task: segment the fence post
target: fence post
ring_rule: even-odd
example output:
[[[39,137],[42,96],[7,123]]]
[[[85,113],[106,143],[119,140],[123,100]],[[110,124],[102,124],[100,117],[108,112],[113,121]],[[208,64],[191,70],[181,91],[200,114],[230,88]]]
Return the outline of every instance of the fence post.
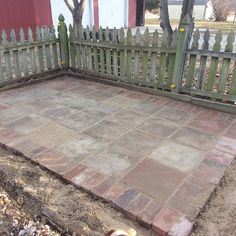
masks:
[[[188,45],[190,35],[192,30],[191,27],[191,22],[189,14],[188,16],[187,14],[181,23],[181,25],[179,28],[178,39],[176,51],[175,65],[174,68],[172,82],[171,88],[173,92],[178,93],[179,93],[183,76],[185,61],[186,52]]]
[[[68,40],[67,27],[64,21],[65,21],[64,15],[60,14],[58,20],[59,20],[58,27],[58,35],[59,41],[60,53],[61,65],[64,69],[65,68],[69,67],[69,53]]]

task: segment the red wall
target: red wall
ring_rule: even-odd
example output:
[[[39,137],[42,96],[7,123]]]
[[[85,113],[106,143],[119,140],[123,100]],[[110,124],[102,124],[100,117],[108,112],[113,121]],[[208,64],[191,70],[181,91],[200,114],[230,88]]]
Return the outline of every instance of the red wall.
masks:
[[[10,29],[13,28],[17,31],[22,27],[26,31],[30,26],[34,31],[37,26],[52,26],[52,20],[50,4],[50,0],[0,0],[0,30],[5,29],[9,33]]]
[[[135,0],[129,0],[129,4],[128,8],[129,6],[128,13],[128,26],[131,27],[135,27],[136,25],[136,7],[137,1]]]

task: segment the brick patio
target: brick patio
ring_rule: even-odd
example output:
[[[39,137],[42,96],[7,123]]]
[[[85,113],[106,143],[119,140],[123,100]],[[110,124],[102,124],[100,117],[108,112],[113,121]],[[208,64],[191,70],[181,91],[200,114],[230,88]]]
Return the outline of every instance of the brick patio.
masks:
[[[194,219],[209,198],[213,190],[236,155],[236,117],[232,115],[191,105],[162,97],[155,96],[92,82],[67,77],[15,90],[0,93],[0,142],[18,151],[77,185],[110,202],[123,211],[132,219],[137,220],[147,227],[152,227],[154,231],[161,235],[188,235]]]

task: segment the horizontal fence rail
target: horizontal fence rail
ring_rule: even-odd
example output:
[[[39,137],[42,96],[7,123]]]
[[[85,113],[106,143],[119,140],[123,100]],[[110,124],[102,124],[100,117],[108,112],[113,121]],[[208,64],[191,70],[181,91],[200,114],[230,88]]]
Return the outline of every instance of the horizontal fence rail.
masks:
[[[126,37],[123,27],[119,30],[115,29],[111,30],[107,28],[105,30],[101,28],[97,33],[94,26],[91,31],[88,27],[84,29],[81,27],[74,27],[69,26],[70,67],[96,72],[102,75],[108,75],[113,76],[120,80],[134,84],[160,88],[161,89],[170,89],[172,82],[172,78],[175,61],[176,46],[177,40],[177,29],[173,35],[173,39],[171,44],[168,48],[167,32],[164,32],[161,38],[156,30],[153,34],[149,34],[148,27],[142,37],[140,31],[138,28],[133,36],[130,27],[127,31]]]
[[[37,28],[34,34],[30,27],[27,31],[27,33],[21,28],[17,36],[14,29],[11,30],[9,36],[3,29],[1,33],[0,48],[0,84],[10,80],[36,74],[42,72],[51,70],[59,67],[60,58],[59,57],[59,42],[55,35],[55,32],[53,28]]]
[[[194,96],[199,96],[218,101],[227,101],[235,103],[236,101],[236,53],[233,53],[233,45],[235,38],[233,30],[227,36],[226,42],[222,42],[222,32],[219,30],[215,35],[215,40],[212,46],[208,40],[210,39],[210,33],[207,29],[204,34],[204,39],[202,45],[199,44],[200,35],[199,30],[196,30],[193,37],[191,48],[186,51],[186,59],[184,71],[184,76],[182,80],[181,92],[193,95]],[[210,45],[213,50],[209,50]],[[222,44],[224,45],[222,48]]]

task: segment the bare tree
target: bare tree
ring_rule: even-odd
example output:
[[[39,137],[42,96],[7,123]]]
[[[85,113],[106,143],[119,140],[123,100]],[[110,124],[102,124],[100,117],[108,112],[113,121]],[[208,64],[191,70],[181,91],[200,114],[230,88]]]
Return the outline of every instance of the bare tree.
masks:
[[[227,17],[232,9],[234,9],[235,5],[235,1],[231,0],[211,0],[211,1],[213,8],[213,15],[215,19],[215,21],[226,21]]]
[[[64,0],[65,3],[72,14],[73,18],[73,20],[74,24],[81,25],[82,25],[82,19],[85,7],[86,1],[87,0]]]
[[[191,17],[189,18],[193,20],[193,11],[195,0],[183,0],[182,11],[180,19],[180,23],[181,22],[187,14]]]

